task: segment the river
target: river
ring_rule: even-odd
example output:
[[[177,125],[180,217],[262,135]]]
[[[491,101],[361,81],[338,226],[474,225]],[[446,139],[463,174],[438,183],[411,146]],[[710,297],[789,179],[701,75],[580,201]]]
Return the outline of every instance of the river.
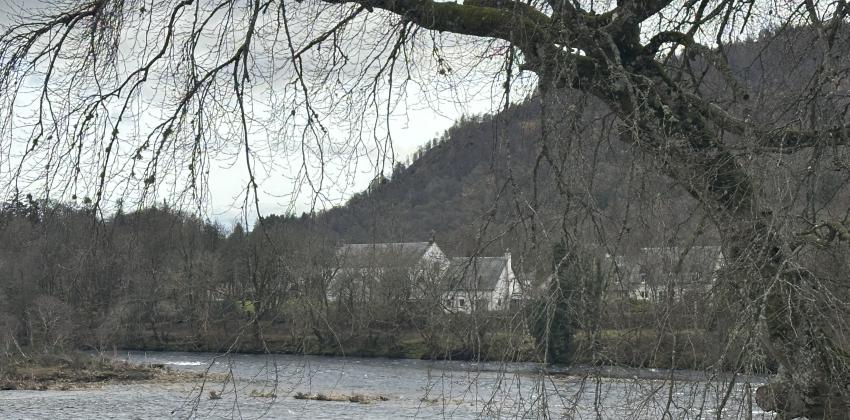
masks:
[[[129,352],[115,356],[133,362],[160,363],[175,369],[232,374],[236,381],[188,384],[154,383],[125,385],[111,384],[96,388],[68,391],[0,391],[0,419],[84,419],[105,418],[128,419],[191,418],[229,419],[234,418],[298,418],[321,419],[357,418],[380,419],[415,418],[541,418],[545,415],[555,418],[647,419],[674,418],[772,419],[747,398],[757,384],[749,387],[736,382],[729,391],[728,379],[714,380],[699,372],[676,373],[673,381],[647,378],[669,376],[663,371],[639,370],[617,370],[616,378],[582,375],[544,374],[538,365],[518,363],[485,363],[279,355],[264,355],[163,352]],[[365,404],[346,402],[303,400],[292,398],[296,392],[353,395],[385,396],[386,400]],[[220,392],[221,399],[209,399],[209,390]]]

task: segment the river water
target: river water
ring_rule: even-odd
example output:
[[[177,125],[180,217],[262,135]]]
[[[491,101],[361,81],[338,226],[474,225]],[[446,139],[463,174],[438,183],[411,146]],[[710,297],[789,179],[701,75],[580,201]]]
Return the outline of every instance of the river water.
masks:
[[[679,372],[671,377],[664,371],[636,370],[618,370],[614,378],[591,375],[546,374],[535,364],[507,363],[485,363],[279,355],[259,355],[162,352],[130,352],[116,356],[134,362],[161,363],[174,369],[232,374],[233,380],[224,383],[107,385],[98,388],[69,391],[0,391],[0,419],[83,419],[106,418],[129,419],[190,418],[298,418],[321,419],[356,418],[381,419],[414,418],[514,418],[641,419],[676,418],[768,419],[773,417],[762,412],[748,398],[758,384],[749,387],[736,381],[730,388],[728,378],[713,380],[698,372]],[[385,396],[386,400],[368,404],[294,399],[295,392],[352,395]],[[220,392],[221,399],[209,399],[209,390]]]

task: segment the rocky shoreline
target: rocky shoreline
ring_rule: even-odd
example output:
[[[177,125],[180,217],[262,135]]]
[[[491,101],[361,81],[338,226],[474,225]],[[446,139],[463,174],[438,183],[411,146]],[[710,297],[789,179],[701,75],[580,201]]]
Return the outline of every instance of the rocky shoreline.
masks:
[[[70,390],[96,387],[108,384],[118,384],[159,382],[170,383],[193,382],[210,378],[212,374],[196,373],[172,370],[160,364],[141,365],[108,359],[82,353],[57,355],[42,355],[31,357],[10,357],[0,358],[0,391],[7,390]]]

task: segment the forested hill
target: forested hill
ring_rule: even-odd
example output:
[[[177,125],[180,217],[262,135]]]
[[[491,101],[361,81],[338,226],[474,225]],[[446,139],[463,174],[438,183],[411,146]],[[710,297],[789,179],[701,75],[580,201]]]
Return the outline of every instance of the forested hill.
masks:
[[[345,242],[422,241],[433,237],[450,252],[499,254],[505,250],[528,250],[531,238],[543,244],[557,236],[566,222],[582,242],[598,242],[601,236],[615,237],[625,247],[690,240],[693,232],[700,231],[700,242],[716,241],[702,219],[695,203],[683,189],[656,175],[655,163],[618,139],[616,122],[596,100],[574,92],[545,103],[536,95],[495,115],[465,117],[437,139],[433,139],[417,152],[409,166],[398,164],[386,178],[377,178],[367,190],[357,194],[345,205],[322,213],[317,219]],[[758,38],[725,47],[729,67],[754,96],[744,100],[747,112],[767,126],[793,121],[798,110],[783,103],[783,98],[795,96],[816,72],[816,51],[805,50],[811,33],[804,28],[785,28],[775,33],[763,33]],[[721,75],[696,59],[690,59],[688,72],[703,72],[701,88],[722,107],[740,113],[740,101]],[[811,184],[815,195],[830,195],[828,175]],[[769,182],[771,164],[753,163],[753,171],[762,171]],[[545,137],[539,121],[546,119],[554,128]],[[801,163],[806,157],[784,158],[782,165]],[[799,57],[791,63],[786,57]]]
[[[319,216],[320,222],[325,223],[344,240],[354,242],[391,241],[427,241],[432,235],[443,245],[458,251],[467,250],[476,245],[479,230],[492,216],[505,223],[505,199],[498,200],[499,194],[512,195],[512,185],[505,185],[511,175],[524,191],[528,189],[536,156],[539,151],[539,125],[533,121],[539,117],[540,107],[531,99],[496,116],[488,115],[463,118],[439,138],[430,141],[415,154],[409,166],[398,163],[386,178],[376,178],[367,190],[354,195],[345,206],[333,209]]]
[[[387,177],[375,179],[367,190],[354,195],[347,204],[318,215],[318,223],[329,227],[341,240],[349,242],[422,241],[434,238],[449,253],[459,255],[478,253],[497,255],[509,250],[515,254],[530,251],[532,240],[547,250],[565,217],[576,227],[593,224],[591,213],[602,220],[622,219],[629,200],[663,195],[667,203],[680,201],[682,206],[692,205],[683,192],[671,187],[665,180],[649,176],[639,168],[642,161],[628,146],[615,141],[599,141],[612,126],[611,118],[603,117],[600,107],[584,98],[583,127],[570,127],[544,141],[540,124],[543,105],[539,97],[534,96],[495,115],[465,117],[437,139],[431,141],[417,152],[409,167],[399,163]],[[550,104],[550,111],[563,112],[563,104]],[[631,182],[637,175],[637,170],[644,178],[637,185]]]

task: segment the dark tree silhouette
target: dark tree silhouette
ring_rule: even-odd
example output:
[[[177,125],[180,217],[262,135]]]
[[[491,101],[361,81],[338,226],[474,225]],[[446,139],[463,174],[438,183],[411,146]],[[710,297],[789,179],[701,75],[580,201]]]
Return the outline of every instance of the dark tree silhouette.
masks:
[[[634,153],[648,156],[651,170],[674,181],[699,203],[699,210],[718,233],[728,265],[725,281],[738,287],[740,310],[759,334],[762,348],[783,367],[774,384],[759,389],[759,404],[786,417],[828,418],[847,412],[848,356],[844,339],[844,304],[835,282],[811,265],[812,250],[847,246],[847,212],[820,205],[796,190],[811,177],[833,170],[845,173],[850,127],[847,120],[847,3],[843,0],[781,3],[731,0],[620,0],[616,2],[471,0],[462,3],[421,0],[234,1],[93,1],[69,1],[15,15],[0,34],[0,138],[4,166],[13,169],[7,190],[14,195],[22,184],[73,199],[79,196],[97,212],[108,196],[135,193],[144,198],[170,184],[199,201],[206,197],[205,175],[212,158],[240,154],[247,168],[246,201],[258,201],[257,161],[293,146],[302,157],[301,179],[319,196],[326,182],[324,167],[329,156],[354,157],[365,148],[378,151],[376,173],[391,172],[392,140],[373,129],[399,104],[410,79],[439,90],[440,82],[477,84],[471,69],[492,73],[508,104],[513,90],[531,74],[544,103],[568,91],[606,110],[612,128],[598,137],[600,143],[614,135]],[[759,58],[763,75],[749,80],[729,71],[736,52],[729,44],[777,27],[773,41],[787,44],[788,56]],[[566,144],[558,128],[580,112],[548,107],[542,114],[540,127],[547,145]],[[773,76],[780,66],[796,66],[797,89],[787,89]],[[774,162],[790,182],[778,186],[765,176],[765,162]],[[772,84],[783,92],[772,97],[756,96],[752,88]],[[772,201],[776,191],[787,194],[792,206]],[[800,173],[788,161],[809,161]],[[256,140],[260,126],[270,140]],[[335,137],[339,124],[348,132]],[[543,160],[558,161],[545,151]]]

